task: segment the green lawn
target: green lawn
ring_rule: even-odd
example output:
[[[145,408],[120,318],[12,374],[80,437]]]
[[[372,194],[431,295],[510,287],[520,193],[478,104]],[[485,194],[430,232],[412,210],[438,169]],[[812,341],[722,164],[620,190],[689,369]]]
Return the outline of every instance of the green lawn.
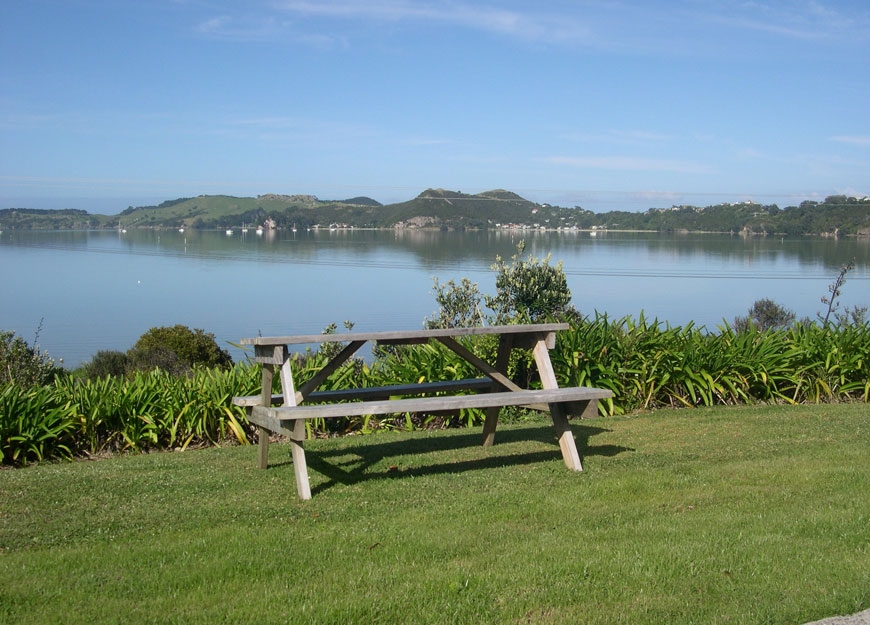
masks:
[[[307,442],[313,499],[304,503],[296,497],[288,446],[272,445],[269,471],[257,471],[254,446],[143,455],[0,471],[0,623],[628,623],[799,623],[870,608],[870,408],[865,404],[786,407],[719,408],[660,412],[574,423],[585,471],[577,474],[565,469],[551,428],[545,420],[500,427],[495,448],[479,447],[480,430],[380,434]]]

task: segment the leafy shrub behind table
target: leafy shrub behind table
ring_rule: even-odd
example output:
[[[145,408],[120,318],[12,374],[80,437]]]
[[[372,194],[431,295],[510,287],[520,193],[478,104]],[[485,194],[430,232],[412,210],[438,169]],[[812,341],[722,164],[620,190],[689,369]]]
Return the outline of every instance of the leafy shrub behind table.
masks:
[[[250,395],[259,392],[260,375],[257,367],[243,363],[229,370],[196,368],[191,376],[174,376],[162,371],[139,372],[130,377],[106,377],[83,381],[67,376],[57,376],[51,385],[27,388],[11,384],[0,387],[0,463],[19,465],[48,458],[92,455],[105,451],[143,451],[153,449],[182,449],[195,444],[219,444],[227,440],[243,444],[248,443],[248,430],[243,411],[230,403],[234,395]]]
[[[201,329],[191,329],[184,325],[178,324],[171,327],[155,327],[150,329],[141,336],[128,354],[131,359],[140,359],[147,362],[149,358],[155,359],[155,365],[159,366],[173,355],[188,367],[192,368],[196,366],[228,368],[232,365],[232,359],[229,353],[218,346],[212,333],[208,333]],[[143,366],[138,369],[152,368]]]
[[[714,333],[691,325],[676,327],[648,320],[642,314],[637,321],[629,317],[611,320],[605,314],[572,322],[570,331],[560,333],[551,356],[560,386],[594,386],[613,390],[615,397],[598,405],[604,414],[621,414],[638,409],[760,402],[868,401],[870,397],[870,324],[837,326],[800,323],[789,328],[758,330],[752,323],[741,333],[727,326]]]
[[[191,374],[196,367],[215,367],[228,370],[232,365],[232,359],[229,353],[219,347],[212,333],[178,324],[170,327],[153,327],[143,334],[131,349],[126,352],[110,350],[100,350],[90,360],[81,367],[82,378],[93,379],[109,376],[122,376],[159,369],[176,376]]]
[[[76,429],[75,410],[63,393],[59,393],[54,386],[23,386],[11,383],[0,384],[0,464],[24,464],[49,458],[70,457],[74,454]]]

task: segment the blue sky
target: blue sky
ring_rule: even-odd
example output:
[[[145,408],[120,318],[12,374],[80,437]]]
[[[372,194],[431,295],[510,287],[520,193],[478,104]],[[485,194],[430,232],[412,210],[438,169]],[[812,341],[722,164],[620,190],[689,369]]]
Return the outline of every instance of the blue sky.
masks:
[[[409,199],[431,186],[473,193],[503,187],[532,200],[601,211],[747,200],[787,206],[833,194],[870,195],[870,6],[865,1],[543,0],[537,2],[456,0],[248,0],[30,0],[0,5],[0,207],[75,208],[114,214],[125,208],[204,193],[253,196],[265,193],[313,194],[325,200],[367,195],[385,203]]]

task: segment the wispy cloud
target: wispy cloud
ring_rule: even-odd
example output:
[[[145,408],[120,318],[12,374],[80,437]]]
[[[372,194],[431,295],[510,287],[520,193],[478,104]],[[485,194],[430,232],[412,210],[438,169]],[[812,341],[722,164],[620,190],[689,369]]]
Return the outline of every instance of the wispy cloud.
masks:
[[[617,145],[636,144],[656,144],[674,141],[677,137],[662,132],[647,130],[612,130],[610,131],[591,133],[580,133],[572,132],[566,135],[566,139],[579,142]]]
[[[551,164],[586,169],[594,169],[622,171],[670,172],[675,173],[702,174],[712,173],[712,169],[705,165],[688,161],[622,156],[594,156],[580,157],[554,156],[543,159]]]
[[[834,136],[829,139],[836,142],[852,144],[862,146],[870,146],[870,135],[855,135],[851,136]]]
[[[260,14],[238,15],[223,14],[207,18],[195,25],[194,31],[201,36],[212,39],[241,42],[291,41],[319,48],[347,47],[347,42],[343,37],[309,32],[296,28],[292,22],[275,15]]]
[[[670,50],[681,49],[674,41],[693,38],[692,33],[702,32],[704,23],[719,24],[742,30],[757,31],[795,40],[815,40],[854,37],[866,39],[870,21],[870,12],[864,9],[835,8],[820,0],[794,0],[787,2],[728,0],[701,0],[673,2],[666,11],[653,4],[632,0],[620,2],[590,1],[579,3],[529,4],[520,8],[494,6],[501,3],[476,3],[465,0],[284,0],[278,7],[288,15],[374,22],[420,22],[445,24],[508,36],[529,41],[590,46],[598,48],[629,50],[656,47]]]
[[[404,145],[422,147],[433,146],[448,145],[455,144],[457,141],[450,139],[430,138],[422,137],[410,137],[401,141]]]
[[[447,2],[441,1],[425,2],[402,0],[380,0],[364,1],[346,0],[335,2],[313,2],[305,0],[288,0],[280,5],[285,11],[301,16],[391,22],[434,22],[533,40],[565,41],[570,40],[580,41],[589,38],[591,33],[588,27],[572,15],[521,11],[460,2]]]
[[[789,2],[741,1],[722,2],[718,1],[710,4],[706,17],[719,23],[741,29],[757,31],[788,38],[811,41],[839,37],[859,37],[866,40],[866,30],[870,22],[870,14],[863,8],[850,11],[842,6],[835,6],[830,1],[816,0],[794,0]]]
[[[280,27],[273,16],[242,17],[226,15],[217,15],[204,20],[195,26],[195,30],[198,34],[214,38],[238,41],[257,41],[272,38]]]

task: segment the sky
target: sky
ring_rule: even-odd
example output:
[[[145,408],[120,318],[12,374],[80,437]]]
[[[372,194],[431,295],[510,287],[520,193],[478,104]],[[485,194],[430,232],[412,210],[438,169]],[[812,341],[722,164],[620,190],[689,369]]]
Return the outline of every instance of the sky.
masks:
[[[604,212],[751,200],[784,207],[837,194],[870,196],[870,5],[864,0],[537,0],[245,0],[1,0],[0,5],[0,208],[76,208],[113,215],[127,208],[198,195],[311,194],[326,200],[366,195],[384,203],[409,200],[430,187],[473,193],[504,188],[531,200]]]

